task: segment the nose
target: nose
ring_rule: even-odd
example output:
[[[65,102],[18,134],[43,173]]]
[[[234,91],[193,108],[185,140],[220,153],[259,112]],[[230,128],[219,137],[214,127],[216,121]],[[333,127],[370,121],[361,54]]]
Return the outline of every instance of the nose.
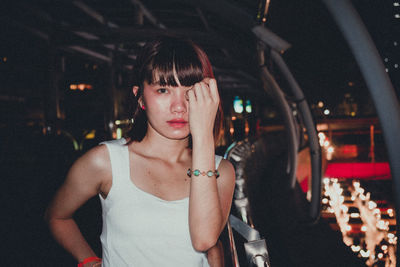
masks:
[[[188,102],[185,97],[185,91],[175,94],[173,101],[172,99],[171,108],[171,112],[174,113],[185,113],[187,112],[187,108]]]

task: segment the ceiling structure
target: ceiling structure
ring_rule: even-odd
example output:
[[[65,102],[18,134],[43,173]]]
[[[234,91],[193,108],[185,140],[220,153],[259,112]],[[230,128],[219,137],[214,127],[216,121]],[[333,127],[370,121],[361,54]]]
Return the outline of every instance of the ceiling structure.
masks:
[[[172,35],[188,37],[203,47],[210,58],[221,90],[244,91],[258,93],[263,92],[259,88],[258,69],[256,57],[256,50],[257,38],[251,29],[261,23],[267,9],[266,4],[270,1],[263,1],[205,0],[201,1],[187,0],[121,0],[117,1],[97,0],[54,1],[46,0],[40,1],[17,1],[7,6],[5,14],[2,18],[10,25],[46,42],[49,46],[67,53],[101,63],[117,64],[121,68],[129,71],[133,66],[134,61],[138,52],[145,41],[160,35]]]

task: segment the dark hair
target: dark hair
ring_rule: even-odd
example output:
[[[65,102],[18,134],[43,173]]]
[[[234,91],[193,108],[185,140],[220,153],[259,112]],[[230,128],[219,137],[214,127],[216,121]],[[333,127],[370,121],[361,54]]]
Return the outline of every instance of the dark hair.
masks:
[[[143,96],[143,85],[145,81],[149,84],[158,83],[162,86],[177,86],[176,75],[180,84],[184,86],[191,86],[205,78],[214,78],[210,62],[206,54],[199,46],[188,40],[170,37],[163,37],[148,43],[142,48],[142,52],[138,55],[134,69],[134,85],[139,87],[138,93],[135,97],[133,109],[134,111],[132,126],[126,135],[131,141],[136,141],[140,142],[146,134],[147,130],[147,119],[146,112],[140,108],[138,101]],[[214,124],[214,138],[216,144],[222,133],[223,115],[220,103]]]

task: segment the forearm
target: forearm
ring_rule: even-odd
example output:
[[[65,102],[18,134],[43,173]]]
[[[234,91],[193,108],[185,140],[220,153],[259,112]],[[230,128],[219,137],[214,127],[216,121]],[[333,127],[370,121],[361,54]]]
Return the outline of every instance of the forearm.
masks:
[[[224,265],[224,254],[223,247],[221,241],[218,241],[216,245],[211,248],[207,251],[207,259],[210,266],[211,267],[223,267]]]
[[[190,191],[189,214],[189,222],[190,230],[193,246],[198,250],[207,250],[216,243],[221,230],[223,221],[221,208],[219,200],[216,177],[214,176],[210,177],[206,176],[196,176],[192,175]],[[197,169],[201,171],[215,170],[214,141],[212,136],[199,139],[193,139],[192,154],[192,170]]]
[[[49,224],[50,230],[58,243],[62,246],[79,262],[81,262],[85,259],[96,255],[87,242],[83,236],[77,225],[73,219],[50,219]]]

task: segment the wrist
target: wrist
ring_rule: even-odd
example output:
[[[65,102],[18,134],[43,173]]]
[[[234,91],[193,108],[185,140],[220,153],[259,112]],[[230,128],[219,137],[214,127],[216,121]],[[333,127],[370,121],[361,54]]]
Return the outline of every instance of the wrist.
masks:
[[[204,146],[205,145],[212,145],[213,148],[214,146],[214,138],[213,134],[206,134],[202,135],[192,135],[192,142],[193,146],[196,145]]]

